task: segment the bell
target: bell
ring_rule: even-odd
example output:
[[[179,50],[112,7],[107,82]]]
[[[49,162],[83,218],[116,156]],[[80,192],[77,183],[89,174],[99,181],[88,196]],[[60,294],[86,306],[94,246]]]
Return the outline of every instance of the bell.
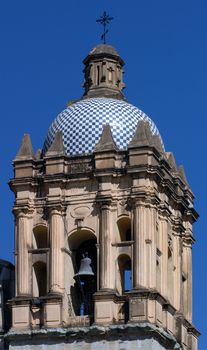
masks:
[[[94,273],[93,272],[90,263],[91,265],[91,259],[89,258],[87,252],[85,256],[83,254],[83,258],[81,259],[79,271],[78,272],[75,276],[75,277],[79,277],[82,278],[80,277],[90,276],[94,276]]]

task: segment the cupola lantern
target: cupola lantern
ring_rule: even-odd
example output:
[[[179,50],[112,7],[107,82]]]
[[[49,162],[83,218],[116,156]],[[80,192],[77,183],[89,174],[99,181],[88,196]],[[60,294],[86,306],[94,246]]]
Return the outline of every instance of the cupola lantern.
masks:
[[[89,55],[85,58],[83,62],[85,66],[84,72],[85,76],[84,87],[84,97],[108,97],[120,99],[124,99],[123,90],[125,86],[123,82],[123,70],[124,62],[121,58],[117,52],[112,46],[105,44],[100,44],[90,51]]]

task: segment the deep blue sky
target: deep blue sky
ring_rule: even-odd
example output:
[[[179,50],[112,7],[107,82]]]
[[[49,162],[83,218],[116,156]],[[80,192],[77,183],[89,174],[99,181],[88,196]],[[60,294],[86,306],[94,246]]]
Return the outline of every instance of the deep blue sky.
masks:
[[[15,156],[19,147],[23,133],[30,132],[34,149],[42,147],[47,130],[54,117],[66,106],[67,101],[80,97],[82,93],[83,69],[82,60],[91,48],[100,42],[101,26],[95,21],[105,8],[114,19],[107,41],[116,47],[126,63],[125,70],[126,93],[128,100],[146,112],[156,123],[164,140],[166,151],[173,151],[178,164],[184,164],[188,180],[196,197],[195,205],[201,217],[194,227],[196,242],[193,253],[194,277],[194,323],[202,333],[199,350],[207,350],[207,325],[206,321],[207,307],[207,274],[206,270],[207,262],[206,202],[207,198],[206,163],[207,122],[206,117],[207,57],[207,0],[130,0],[126,1],[116,0],[90,0],[86,1],[80,0],[0,0],[0,103],[1,126],[0,149],[0,235],[1,239],[0,257],[13,261],[13,221],[12,210],[13,196],[7,184],[12,175],[12,160]]]

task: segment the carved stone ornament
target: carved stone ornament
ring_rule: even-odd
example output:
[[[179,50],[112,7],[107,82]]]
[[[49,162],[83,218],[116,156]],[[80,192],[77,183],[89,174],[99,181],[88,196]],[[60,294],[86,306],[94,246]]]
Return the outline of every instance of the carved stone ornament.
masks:
[[[88,162],[76,162],[69,164],[68,168],[68,172],[71,174],[82,173],[84,173],[92,171],[92,164]]]
[[[71,214],[72,217],[77,219],[81,218],[85,218],[89,216],[90,216],[91,212],[91,209],[87,206],[79,206],[77,207],[72,209],[70,214]]]

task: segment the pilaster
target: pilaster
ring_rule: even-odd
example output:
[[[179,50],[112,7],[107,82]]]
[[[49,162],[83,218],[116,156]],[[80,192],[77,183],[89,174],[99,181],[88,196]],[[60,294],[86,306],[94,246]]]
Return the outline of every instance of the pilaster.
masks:
[[[100,217],[100,265],[99,263],[100,271],[100,290],[110,290],[114,288],[111,283],[110,272],[111,274],[111,211],[110,204],[111,206],[111,201],[103,201],[100,205],[101,210]]]
[[[32,246],[32,235],[31,224],[30,220],[32,219],[33,210],[25,209],[21,210],[21,209],[15,212],[16,217],[17,229],[17,250],[16,254],[17,258],[17,271],[16,276],[17,292],[17,296],[27,296],[31,295],[32,291],[31,274],[31,268],[30,255],[28,251]]]
[[[189,322],[192,322],[192,241],[191,237],[190,237],[185,236],[183,242],[183,252],[182,256],[183,276],[183,311],[184,315]]]
[[[145,240],[146,246],[146,262],[145,262],[147,269],[147,286],[151,289],[156,289],[156,210],[153,205],[149,204],[146,208],[146,236]]]
[[[181,253],[182,255],[181,248],[181,238],[179,233],[178,232],[174,232],[173,241],[174,241],[173,248],[173,257],[175,270],[174,273],[174,306],[179,312],[181,309],[181,296],[182,298],[181,291],[182,276],[181,267]]]
[[[168,299],[168,216],[166,212],[162,211],[160,214],[160,230],[161,250],[161,254],[162,252],[161,259],[161,266],[160,270],[161,276],[161,293],[164,298]]]
[[[137,289],[141,288],[145,288],[147,283],[146,268],[146,251],[145,247],[146,231],[146,224],[145,207],[142,202],[136,201],[135,200],[134,207],[134,214],[133,216],[134,220],[133,224],[134,244],[134,267],[133,272],[134,276],[133,280],[134,288]]]

